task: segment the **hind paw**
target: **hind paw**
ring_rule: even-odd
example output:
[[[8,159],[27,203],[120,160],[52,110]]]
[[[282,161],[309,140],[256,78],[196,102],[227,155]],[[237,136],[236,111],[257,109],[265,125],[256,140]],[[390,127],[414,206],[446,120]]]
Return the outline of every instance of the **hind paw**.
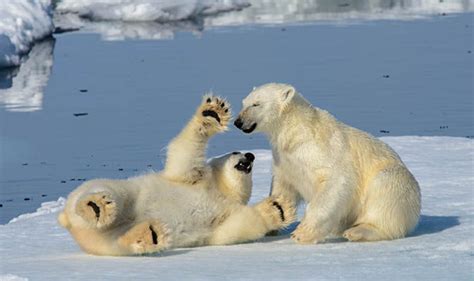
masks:
[[[107,192],[96,192],[98,193],[88,194],[79,200],[76,206],[76,213],[81,216],[84,220],[88,222],[93,226],[97,228],[104,228],[112,224],[116,219],[118,211],[116,202],[113,200],[112,195]]]
[[[129,230],[122,236],[119,239],[119,244],[129,250],[134,254],[144,254],[158,252],[165,249],[169,247],[170,241],[169,233],[167,229],[163,224],[156,220],[149,220],[136,225]]]
[[[206,135],[210,135],[227,130],[227,128],[231,115],[230,104],[224,99],[211,95],[204,95],[202,103],[198,109],[197,113],[198,121],[201,125],[199,129],[200,133]]]
[[[263,217],[266,223],[269,230],[277,230],[285,227],[289,225],[296,220],[296,210],[294,205],[289,201],[281,197],[270,196],[262,201],[258,204],[256,206],[257,209]]]

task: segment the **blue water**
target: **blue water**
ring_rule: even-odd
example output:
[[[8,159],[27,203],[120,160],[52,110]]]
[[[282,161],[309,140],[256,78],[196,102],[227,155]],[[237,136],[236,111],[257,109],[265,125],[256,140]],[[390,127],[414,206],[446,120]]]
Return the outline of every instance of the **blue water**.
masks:
[[[3,104],[0,110],[1,129],[0,192],[0,224],[19,214],[33,211],[44,201],[50,201],[66,195],[84,179],[99,177],[128,177],[148,170],[161,168],[166,144],[181,128],[193,113],[203,93],[210,90],[229,99],[236,113],[240,108],[240,102],[254,86],[269,82],[283,82],[292,84],[314,105],[327,109],[344,122],[378,136],[419,135],[472,137],[474,133],[473,114],[473,13],[436,17],[415,21],[376,21],[347,25],[320,24],[228,27],[205,30],[198,35],[185,31],[178,31],[171,40],[145,40],[103,41],[99,35],[74,32],[55,36],[55,42],[42,42],[51,52],[43,51],[44,61],[52,54],[54,62],[50,73],[46,72],[46,84],[38,110],[16,113]],[[228,132],[213,139],[209,148],[210,156],[230,151],[270,147],[262,135],[245,135],[233,128]],[[16,78],[6,79],[4,75],[0,84],[5,89]],[[76,117],[73,113],[89,113]]]

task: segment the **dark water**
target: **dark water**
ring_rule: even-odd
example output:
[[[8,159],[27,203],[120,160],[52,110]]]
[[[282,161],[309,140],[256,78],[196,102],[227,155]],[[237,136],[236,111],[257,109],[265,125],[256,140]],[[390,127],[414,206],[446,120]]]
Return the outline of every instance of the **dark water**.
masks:
[[[254,86],[269,82],[283,82],[293,84],[311,103],[328,110],[342,121],[378,136],[420,135],[427,136],[473,136],[473,34],[472,13],[411,21],[375,21],[351,25],[315,24],[216,28],[202,32],[177,31],[170,40],[103,41],[98,34],[68,33],[55,36],[55,41],[41,42],[29,66],[22,65],[26,73],[4,73],[0,75],[0,87],[6,92],[16,81],[18,86],[36,83],[31,90],[17,91],[4,98],[0,110],[1,138],[0,182],[1,224],[21,213],[33,211],[44,201],[56,200],[60,196],[65,196],[84,179],[99,177],[127,177],[151,169],[161,169],[163,149],[193,113],[203,93],[210,90],[228,98],[237,113],[240,108],[240,102]],[[233,128],[228,133],[215,137],[209,149],[210,156],[235,150],[268,148],[268,142],[260,135],[244,135]],[[88,113],[78,117],[75,113]]]

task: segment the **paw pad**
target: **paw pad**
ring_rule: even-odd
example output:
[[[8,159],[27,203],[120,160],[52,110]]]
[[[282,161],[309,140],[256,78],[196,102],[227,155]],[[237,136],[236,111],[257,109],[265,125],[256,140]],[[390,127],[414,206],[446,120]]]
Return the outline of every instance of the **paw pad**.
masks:
[[[211,135],[218,132],[226,130],[229,121],[231,117],[231,113],[230,106],[227,101],[219,97],[214,96],[210,95],[205,95],[202,103],[198,110],[198,114],[203,117],[205,117],[199,120],[203,123],[200,129],[199,129],[202,134]]]
[[[158,252],[169,247],[170,243],[170,235],[168,229],[162,224],[159,221],[153,220],[151,221],[146,221],[138,224],[134,226],[129,230],[125,234],[119,238],[118,242],[121,246],[130,250],[135,254],[144,254]]]
[[[96,219],[99,220],[100,214],[100,207],[95,203],[91,201],[90,201],[86,204],[89,206],[90,206],[95,213]]]
[[[211,110],[204,110],[202,113],[203,116],[205,117],[210,116],[214,118],[220,123],[221,119],[220,118],[216,112]]]
[[[102,228],[107,227],[114,223],[118,212],[116,203],[110,194],[106,192],[99,192],[85,195],[82,199],[80,199],[76,206],[76,211],[82,218],[93,226],[97,228]]]
[[[156,232],[150,224],[149,229],[151,231],[152,239],[152,243],[156,245],[158,244],[158,236]]]
[[[272,205],[278,209],[280,213],[280,217],[283,222],[285,221],[285,217],[283,208],[282,207],[278,202],[274,201],[273,200]]]

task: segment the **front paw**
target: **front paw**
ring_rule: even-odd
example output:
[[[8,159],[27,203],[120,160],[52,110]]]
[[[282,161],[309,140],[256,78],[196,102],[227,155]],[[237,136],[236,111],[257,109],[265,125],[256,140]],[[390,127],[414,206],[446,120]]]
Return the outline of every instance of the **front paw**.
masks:
[[[106,192],[96,192],[98,193],[87,194],[78,200],[76,207],[76,213],[80,216],[86,221],[93,227],[100,229],[104,228],[113,224],[116,219],[118,211],[117,204],[110,193]]]
[[[200,128],[200,132],[207,135],[227,130],[228,123],[231,117],[231,113],[230,106],[226,100],[212,95],[204,95],[202,103],[198,109],[197,116],[198,114],[198,119],[201,124]]]
[[[170,243],[170,237],[168,229],[161,223],[157,220],[150,220],[138,224],[133,227],[129,230],[122,236],[118,240],[119,245],[129,250],[134,254],[144,254],[158,252],[163,250],[169,247]]]
[[[263,217],[269,230],[277,230],[286,227],[296,220],[296,210],[294,205],[289,201],[281,197],[270,196],[255,206]]]
[[[292,240],[299,244],[311,244],[318,243],[321,239],[318,235],[314,228],[311,227],[304,223],[300,223],[300,224],[296,229],[291,235]]]

